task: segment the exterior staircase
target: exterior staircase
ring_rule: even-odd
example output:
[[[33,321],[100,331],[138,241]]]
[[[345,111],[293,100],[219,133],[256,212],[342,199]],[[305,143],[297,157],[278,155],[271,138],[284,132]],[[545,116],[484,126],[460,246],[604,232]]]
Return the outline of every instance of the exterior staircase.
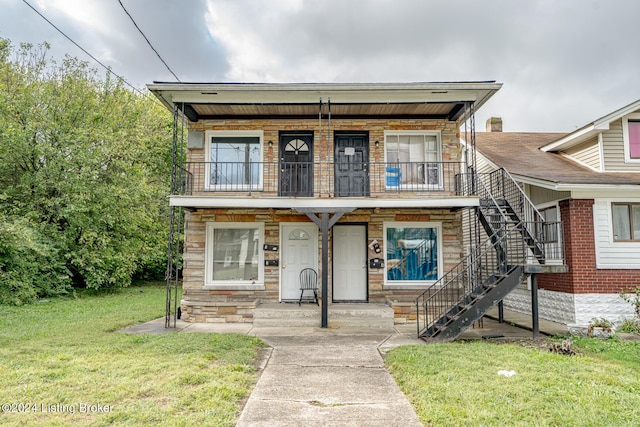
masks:
[[[443,342],[453,340],[504,298],[521,283],[526,274],[533,272],[564,272],[563,253],[558,235],[562,230],[561,223],[545,221],[513,178],[503,168],[488,174],[473,174],[480,201],[474,212],[475,217],[486,235],[486,239],[479,238],[471,253],[416,299],[416,306],[418,317],[418,336],[428,342]]]

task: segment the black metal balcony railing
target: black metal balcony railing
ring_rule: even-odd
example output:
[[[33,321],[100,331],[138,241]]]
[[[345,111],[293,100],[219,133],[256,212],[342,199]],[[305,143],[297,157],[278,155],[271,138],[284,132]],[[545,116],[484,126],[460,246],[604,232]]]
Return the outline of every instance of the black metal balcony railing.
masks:
[[[180,194],[191,195],[202,193],[219,192],[241,194],[249,194],[257,192],[286,197],[314,197],[322,195],[356,197],[395,193],[444,193],[449,196],[460,195],[460,190],[468,188],[467,185],[460,186],[460,179],[456,177],[464,164],[457,162],[399,162],[391,163],[379,162],[361,163],[349,162],[345,163],[279,162],[187,162],[182,170],[182,184]]]

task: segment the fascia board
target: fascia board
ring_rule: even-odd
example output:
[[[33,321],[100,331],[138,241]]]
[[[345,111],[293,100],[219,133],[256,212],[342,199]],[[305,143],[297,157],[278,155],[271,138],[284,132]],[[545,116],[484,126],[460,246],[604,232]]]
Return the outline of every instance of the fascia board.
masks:
[[[383,102],[395,103],[428,102],[441,103],[465,101],[483,103],[500,88],[501,84],[487,84],[384,84],[380,85],[372,84],[337,85],[325,84],[298,84],[294,85],[262,84],[223,85],[207,84],[197,85],[181,84],[151,84],[146,87],[158,96],[175,103],[291,103],[315,104],[321,98],[336,103],[378,103]]]
[[[170,206],[206,208],[264,208],[287,209],[305,208],[320,209],[361,208],[459,208],[479,206],[479,197],[459,197],[424,199],[374,199],[370,198],[358,199],[335,198],[331,199],[325,199],[309,198],[305,199],[275,198],[216,197],[212,196],[170,196]]]
[[[557,191],[566,191],[587,193],[599,191],[608,192],[614,191],[633,192],[637,194],[640,189],[640,185],[628,184],[595,184],[561,183],[545,180],[514,174],[512,174],[515,180],[523,183]]]
[[[640,100],[638,100],[621,108],[596,120],[580,129],[579,129],[557,141],[540,148],[543,151],[555,151],[569,148],[582,142],[594,135],[602,132],[608,130],[611,123],[619,119],[640,109]]]
[[[583,128],[552,143],[546,145],[540,148],[541,151],[546,152],[558,151],[560,150],[569,148],[589,139],[604,131],[609,130],[609,123],[592,124]]]

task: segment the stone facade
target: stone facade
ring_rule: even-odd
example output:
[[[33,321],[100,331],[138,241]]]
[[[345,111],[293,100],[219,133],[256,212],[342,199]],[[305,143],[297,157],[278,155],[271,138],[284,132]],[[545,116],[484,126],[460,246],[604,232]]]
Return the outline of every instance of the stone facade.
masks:
[[[183,298],[181,303],[183,319],[190,322],[251,322],[251,308],[261,303],[278,302],[279,295],[280,267],[264,266],[264,286],[260,289],[245,289],[229,287],[229,289],[206,289],[204,273],[205,255],[205,230],[207,222],[264,222],[264,244],[280,245],[280,224],[288,222],[310,222],[309,218],[292,210],[256,209],[200,209],[185,213],[185,239],[183,275]],[[367,224],[367,241],[384,241],[383,228],[385,221],[404,222],[429,222],[442,224],[442,255],[443,271],[447,271],[460,261],[463,255],[461,213],[447,209],[358,209],[341,217],[337,224]],[[398,321],[415,320],[415,299],[423,289],[403,289],[384,287],[384,269],[368,269],[368,301],[372,303],[387,303],[393,307]],[[331,292],[331,260],[332,242],[329,238],[329,292]],[[265,252],[265,260],[278,258],[279,253]],[[369,250],[369,258],[381,256]],[[323,251],[320,243],[318,249],[319,254]]]
[[[261,303],[277,302],[279,298],[280,266],[262,266],[264,282],[251,287],[208,288],[205,284],[206,223],[250,222],[264,224],[264,244],[280,245],[280,224],[291,222],[311,222],[307,216],[290,209],[212,209],[194,208],[185,212],[182,314],[184,320],[191,322],[252,322],[252,311]],[[332,143],[335,131],[367,132],[370,146],[369,163],[381,163],[385,161],[385,131],[440,131],[442,162],[461,162],[462,156],[457,123],[443,119],[336,119],[331,121],[331,136],[327,131],[327,122],[307,119],[234,120],[202,120],[196,123],[189,123],[189,132],[224,131],[263,131],[263,162],[278,164],[280,131],[312,131],[314,135],[313,160],[318,163],[330,161],[333,157]],[[461,212],[445,208],[416,208],[406,209],[377,208],[373,209],[358,209],[343,216],[337,224],[366,224],[367,240],[384,241],[383,230],[385,222],[428,222],[441,224],[442,253],[438,258],[445,272],[459,262],[463,254]],[[422,290],[416,287],[408,289],[384,287],[384,269],[368,269],[367,282],[368,301],[372,303],[387,303],[393,307],[397,321],[416,320],[414,300]],[[206,158],[206,144],[187,149],[187,162],[204,162]],[[322,188],[331,188],[330,177],[316,170],[314,180]],[[277,174],[264,175],[265,188],[277,188]],[[418,197],[415,193],[391,192],[383,197],[402,199]],[[419,197],[436,197],[444,199],[455,196],[452,192],[423,193]],[[385,175],[370,175],[371,186],[384,185]],[[451,182],[445,186],[452,189],[456,170],[452,171],[443,178]],[[280,254],[264,251],[264,260],[276,260]],[[329,292],[331,292],[331,232],[329,246]],[[273,197],[277,194],[251,193],[251,198]],[[216,197],[219,193],[196,193],[192,194],[198,196]],[[369,258],[382,256],[369,250]],[[205,167],[196,172],[204,177]],[[320,258],[322,248],[320,243],[317,251]],[[233,197],[232,193],[223,195]]]

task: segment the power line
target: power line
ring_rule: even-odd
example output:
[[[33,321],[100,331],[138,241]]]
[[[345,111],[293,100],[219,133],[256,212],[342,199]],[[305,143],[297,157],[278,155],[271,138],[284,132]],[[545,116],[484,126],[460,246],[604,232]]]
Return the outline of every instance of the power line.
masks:
[[[123,77],[114,72],[110,67],[108,67],[77,43],[48,19],[39,11],[35,8],[28,2],[25,0],[21,0],[43,19],[61,34],[82,51],[91,58],[97,63],[110,73],[114,75],[121,81],[130,87],[138,93],[144,96],[148,96],[130,83]]]
[[[167,69],[174,77],[178,82],[182,82],[181,81],[164,60],[158,52],[153,46],[149,40],[143,32],[139,27],[131,15],[124,6],[121,0],[117,0],[121,7],[130,19],[136,28],[143,37],[149,46],[154,52]]]

